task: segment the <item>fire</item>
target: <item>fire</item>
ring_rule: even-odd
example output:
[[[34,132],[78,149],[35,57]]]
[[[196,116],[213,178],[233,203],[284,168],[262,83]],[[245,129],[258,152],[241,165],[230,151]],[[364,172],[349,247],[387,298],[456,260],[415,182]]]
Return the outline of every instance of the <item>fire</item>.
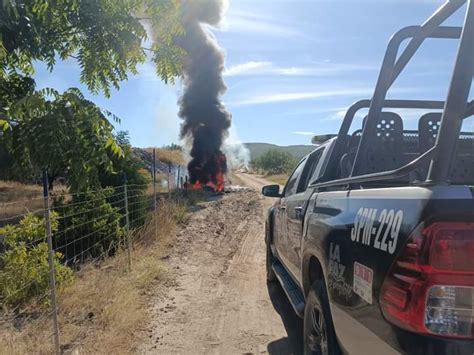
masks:
[[[199,164],[194,160],[188,165],[188,169],[190,177],[189,183],[186,187],[190,189],[200,189],[204,187],[210,187],[216,192],[221,192],[224,188],[224,179],[227,168],[227,164],[225,155],[220,150],[207,159],[203,163]]]

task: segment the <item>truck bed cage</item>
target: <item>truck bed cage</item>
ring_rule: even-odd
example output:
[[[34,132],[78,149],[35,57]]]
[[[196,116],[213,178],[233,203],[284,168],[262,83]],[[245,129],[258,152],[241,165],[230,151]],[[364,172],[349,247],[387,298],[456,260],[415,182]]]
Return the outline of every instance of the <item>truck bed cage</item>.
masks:
[[[324,188],[352,184],[388,180],[407,175],[421,164],[431,159],[425,184],[450,184],[449,180],[452,158],[456,152],[458,139],[461,132],[463,119],[474,114],[474,103],[468,99],[474,72],[474,0],[447,0],[423,25],[405,27],[393,35],[389,42],[378,78],[372,100],[361,100],[352,105],[346,113],[334,146],[332,164],[336,164],[345,149],[344,144],[356,112],[364,108],[369,108],[350,176],[350,177],[331,181],[327,181],[330,176],[325,175],[309,186],[316,188]],[[442,110],[441,122],[434,146],[416,159],[398,169],[378,173],[364,174],[364,160],[371,143],[370,139],[375,134],[378,120],[383,108],[402,108]],[[405,100],[387,100],[385,95],[423,43],[427,38],[448,39],[459,39],[459,44],[448,94],[445,101]],[[464,5],[466,5],[466,12],[463,27],[440,26]],[[398,52],[403,41],[411,39],[399,57]],[[328,166],[326,172],[336,170],[337,166]]]

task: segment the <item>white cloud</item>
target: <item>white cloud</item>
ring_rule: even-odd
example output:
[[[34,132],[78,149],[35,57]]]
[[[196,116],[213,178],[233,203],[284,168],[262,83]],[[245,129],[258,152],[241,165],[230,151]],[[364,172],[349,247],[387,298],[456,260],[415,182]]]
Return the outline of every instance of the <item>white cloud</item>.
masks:
[[[241,76],[270,75],[293,76],[321,76],[325,75],[358,71],[367,71],[378,70],[378,67],[366,65],[355,65],[340,63],[332,63],[328,62],[316,63],[310,66],[302,66],[282,67],[268,61],[251,61],[239,64],[227,68],[224,73],[225,76]]]
[[[314,136],[315,134],[314,132],[306,131],[296,131],[292,132],[292,134],[306,136]]]
[[[329,120],[342,120],[345,116],[347,111],[346,109],[342,109],[338,111],[335,114],[329,118]]]
[[[328,90],[297,92],[291,92],[277,93],[261,95],[256,95],[251,97],[238,100],[231,103],[232,104],[238,106],[256,105],[263,104],[283,102],[292,101],[316,99],[321,98],[335,96],[341,96],[364,95],[370,94],[373,91],[370,89],[351,89],[347,90]]]
[[[265,68],[273,66],[272,65],[272,63],[267,61],[250,61],[248,62],[232,66],[226,69],[224,73],[225,76],[233,76],[246,75],[260,71]]]
[[[326,118],[323,118],[322,121],[342,121],[344,118],[346,114],[349,107],[345,108],[341,108],[337,110],[335,110],[334,114]],[[363,110],[358,111],[355,116],[356,117],[361,118],[359,117],[364,117],[367,113],[367,109],[363,109]]]
[[[220,30],[239,34],[248,33],[256,34],[256,33],[275,37],[292,38],[296,37],[303,38],[307,37],[304,33],[297,29],[297,25],[287,24],[275,19],[249,12],[236,10],[229,11],[220,28]]]
[[[294,90],[290,88],[285,84],[273,84],[271,88],[263,87],[255,87],[248,91],[244,91],[244,96],[229,100],[229,105],[238,106],[244,106],[257,105],[295,101],[309,100],[313,100],[325,98],[345,97],[364,98],[371,97],[373,93],[373,89],[369,87],[354,87],[346,89],[337,87],[331,88],[321,88],[312,86],[302,90],[295,86]],[[396,96],[409,94],[412,95],[425,92],[427,89],[420,87],[402,87],[389,90],[391,94]],[[286,89],[287,91],[282,91]]]
[[[300,67],[278,67],[274,69],[277,74],[291,76],[320,76],[329,74],[342,73],[342,72],[367,71],[378,70],[378,67],[374,66],[362,65],[354,65],[338,63],[322,62],[324,63],[316,63],[312,66]]]
[[[304,107],[301,107],[287,111],[281,113],[281,117],[292,117],[297,116],[295,117],[312,116],[320,116],[320,114],[332,115],[339,111],[343,110],[346,108],[336,107],[338,108],[330,107],[319,107],[315,107],[311,105],[304,105]]]
[[[416,109],[394,108],[384,108],[383,111],[392,112],[397,113],[402,119],[404,123],[405,129],[417,129],[417,124],[420,117],[424,114],[429,112],[433,112],[435,110],[423,109]],[[346,114],[348,108],[340,108],[332,115],[328,117],[323,119],[323,121],[342,121]],[[356,113],[355,117],[359,119],[365,117],[368,113],[368,108],[364,108],[366,109],[361,110]]]

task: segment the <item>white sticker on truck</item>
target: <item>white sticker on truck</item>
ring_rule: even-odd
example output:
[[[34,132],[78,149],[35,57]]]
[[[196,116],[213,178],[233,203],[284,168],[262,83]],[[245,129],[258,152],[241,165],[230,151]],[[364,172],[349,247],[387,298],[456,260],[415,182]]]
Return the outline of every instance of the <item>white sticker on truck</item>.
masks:
[[[372,304],[372,297],[373,275],[373,270],[355,261],[354,266],[353,289],[353,291],[369,304]]]

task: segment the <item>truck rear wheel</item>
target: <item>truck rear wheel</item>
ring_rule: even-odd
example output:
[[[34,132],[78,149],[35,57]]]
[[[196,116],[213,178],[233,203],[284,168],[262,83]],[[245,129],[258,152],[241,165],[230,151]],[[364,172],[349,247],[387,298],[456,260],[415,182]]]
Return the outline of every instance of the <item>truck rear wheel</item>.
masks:
[[[328,301],[327,291],[323,281],[320,280],[313,283],[308,294],[306,301],[304,315],[304,354],[331,355],[340,353],[335,334]]]
[[[273,282],[277,281],[277,278],[272,266],[275,260],[275,258],[272,253],[271,249],[270,232],[268,226],[266,226],[265,228],[265,232],[266,254],[266,276],[267,282]]]

